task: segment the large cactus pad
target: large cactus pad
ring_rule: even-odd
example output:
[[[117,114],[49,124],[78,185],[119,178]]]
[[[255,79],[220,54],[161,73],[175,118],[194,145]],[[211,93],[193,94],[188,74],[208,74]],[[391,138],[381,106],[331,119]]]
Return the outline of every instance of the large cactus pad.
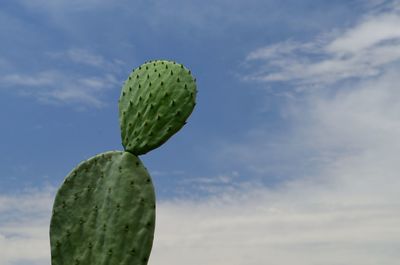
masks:
[[[155,222],[155,194],[151,179],[141,161],[134,155],[128,152],[113,151],[98,155],[78,165],[67,177],[56,195],[50,229],[52,265],[146,265],[150,254],[153,240]]]
[[[119,103],[119,110],[122,141],[125,150],[137,155],[143,154],[159,146],[165,142],[183,126],[195,106],[196,88],[195,80],[188,69],[182,65],[171,61],[158,60],[146,63],[135,69],[126,81],[123,87]]]

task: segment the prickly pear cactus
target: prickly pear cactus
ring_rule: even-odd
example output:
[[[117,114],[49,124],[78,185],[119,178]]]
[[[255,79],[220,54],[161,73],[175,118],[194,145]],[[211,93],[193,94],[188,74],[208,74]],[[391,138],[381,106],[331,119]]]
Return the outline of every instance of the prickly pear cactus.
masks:
[[[57,194],[54,205],[53,216],[51,224],[51,240],[53,264],[120,264],[122,260],[128,264],[145,264],[150,254],[154,230],[155,218],[155,195],[149,174],[139,159],[131,153],[114,151],[98,155],[82,163],[68,175]]]
[[[184,125],[186,120],[191,113],[195,105],[196,87],[195,81],[190,71],[181,64],[161,60],[146,63],[136,69],[131,73],[122,90],[119,105],[119,110],[122,141],[124,148],[128,151],[138,155],[143,154],[161,145],[166,141]]]
[[[184,66],[175,62],[158,60],[145,63],[131,73],[124,85],[119,102],[120,121],[122,141],[125,151],[112,151],[97,155],[79,164],[65,179],[55,198],[50,227],[50,236],[52,265],[146,265],[150,255],[154,236],[155,222],[155,193],[151,178],[138,156],[158,147],[166,141],[185,124],[195,105],[196,87],[195,80]]]

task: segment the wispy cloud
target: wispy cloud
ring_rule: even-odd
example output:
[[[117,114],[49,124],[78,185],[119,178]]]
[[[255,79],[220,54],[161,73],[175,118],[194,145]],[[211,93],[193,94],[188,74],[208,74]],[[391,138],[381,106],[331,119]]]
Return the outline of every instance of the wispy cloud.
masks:
[[[117,87],[120,88],[121,82],[116,76],[121,69],[122,61],[116,60],[107,62],[104,57],[83,49],[72,49],[61,52],[50,52],[46,54],[52,59],[55,65],[57,60],[63,59],[67,64],[74,63],[80,65],[76,71],[69,70],[65,72],[65,68],[61,67],[50,70],[45,70],[25,73],[17,72],[0,75],[0,85],[5,89],[12,90],[22,96],[28,96],[34,98],[42,103],[53,104],[67,104],[80,107],[94,107],[99,108],[108,104],[104,99],[105,95],[112,89]]]
[[[287,41],[280,43],[269,45],[251,52],[247,57],[247,62],[251,64],[257,62],[255,73],[247,76],[246,79],[250,79],[271,82],[290,82],[298,87],[305,88],[315,86],[319,87],[354,78],[364,78],[377,76],[383,73],[385,67],[400,61],[400,21],[400,12],[393,9],[384,13],[375,13],[367,15],[356,25],[348,29],[342,30],[323,35],[310,42]]]
[[[266,128],[260,126],[249,132],[248,138],[241,143],[228,145],[219,153],[226,157],[237,157],[237,163],[245,164],[257,174],[272,175],[280,174],[286,176],[282,179],[316,176],[317,181],[326,178],[333,180],[344,178],[357,178],[368,183],[379,184],[383,190],[400,189],[400,185],[395,176],[400,169],[392,159],[400,150],[400,145],[397,136],[400,132],[399,115],[400,111],[398,86],[400,65],[400,40],[398,2],[394,2],[389,5],[390,9],[365,15],[358,24],[318,38],[310,42],[302,42],[288,41],[267,46],[250,53],[245,61],[250,62],[254,60],[262,61],[261,65],[255,66],[256,74],[247,78],[260,80],[270,85],[279,81],[292,89],[306,89],[317,86],[319,89],[298,97],[288,98],[283,107],[282,119],[290,122],[289,130],[277,135],[271,135]],[[393,183],[392,188],[384,183]]]
[[[106,92],[120,84],[114,75],[110,74],[106,74],[103,76],[86,76],[75,73],[66,73],[56,70],[46,71],[30,74],[10,74],[0,77],[0,83],[4,87],[8,87],[13,89],[20,95],[34,98],[40,102],[50,104],[71,104],[75,106],[101,107],[106,104],[102,98]]]
[[[94,54],[87,50],[83,49],[69,49],[69,50],[61,52],[53,52],[49,53],[49,55],[55,58],[67,59],[77,63],[81,63],[96,67],[102,67],[106,64],[106,60],[102,56],[95,54]]]
[[[109,71],[118,71],[120,66],[125,64],[120,60],[116,59],[109,61],[101,55],[97,54],[85,49],[80,49],[74,48],[63,51],[55,52],[48,52],[49,56],[54,59],[59,59],[76,63],[77,64],[81,64],[103,69]]]
[[[1,79],[2,83],[9,85],[24,86],[43,86],[52,84],[55,82],[56,76],[55,72],[42,72],[38,74],[37,75],[31,76],[19,74],[12,74],[4,75]]]
[[[20,3],[30,8],[38,8],[47,10],[51,12],[57,11],[61,11],[63,9],[76,10],[74,11],[86,10],[94,7],[95,6],[109,5],[108,1],[100,0],[88,0],[84,2],[80,1],[55,0],[50,2],[45,0],[37,0],[31,1],[23,0],[19,0]]]

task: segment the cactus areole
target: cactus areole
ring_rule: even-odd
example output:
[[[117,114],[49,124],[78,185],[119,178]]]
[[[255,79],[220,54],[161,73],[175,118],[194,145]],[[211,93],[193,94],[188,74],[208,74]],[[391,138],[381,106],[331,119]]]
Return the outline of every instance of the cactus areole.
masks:
[[[81,163],[71,171],[56,194],[50,226],[51,260],[53,265],[146,265],[149,259],[154,236],[156,199],[151,178],[138,156],[158,147],[184,126],[195,105],[196,89],[195,80],[188,69],[174,61],[157,60],[148,62],[133,70],[124,84],[119,102],[119,116],[122,140],[124,151],[112,151],[99,154]]]

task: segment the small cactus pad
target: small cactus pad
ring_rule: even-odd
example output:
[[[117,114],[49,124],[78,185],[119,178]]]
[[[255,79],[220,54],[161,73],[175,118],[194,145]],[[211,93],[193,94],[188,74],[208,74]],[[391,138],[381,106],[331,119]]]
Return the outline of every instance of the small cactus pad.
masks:
[[[119,103],[119,116],[121,129],[122,143],[126,151],[131,152],[136,155],[140,155],[158,147],[166,141],[182,127],[193,110],[195,105],[196,89],[196,83],[190,71],[181,64],[175,62],[162,60],[148,62],[135,69],[129,76],[123,87]]]
[[[108,265],[112,264],[125,265],[147,265],[153,241],[155,222],[155,195],[150,176],[138,157],[128,152],[113,151],[97,155],[78,165],[66,178],[62,186],[57,193],[53,208],[53,214],[50,227],[50,233],[52,265]]]

